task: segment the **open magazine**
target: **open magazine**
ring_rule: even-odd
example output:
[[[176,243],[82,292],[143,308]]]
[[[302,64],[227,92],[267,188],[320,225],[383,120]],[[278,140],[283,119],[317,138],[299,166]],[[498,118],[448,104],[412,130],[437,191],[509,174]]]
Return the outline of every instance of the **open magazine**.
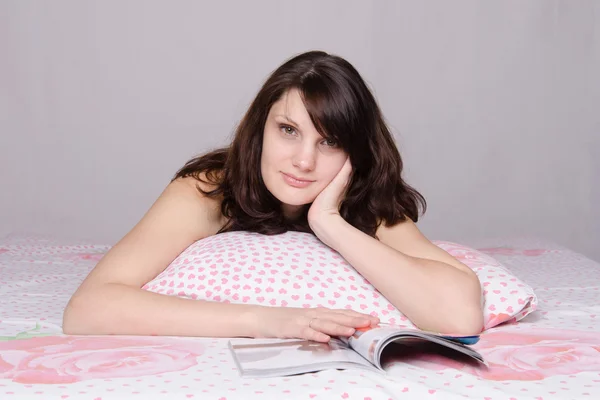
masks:
[[[450,336],[413,329],[381,325],[358,330],[349,338],[332,338],[328,344],[298,339],[232,339],[229,343],[230,349],[242,377],[254,378],[261,377],[274,377],[299,374],[327,369],[340,369],[361,368],[377,371],[383,371],[382,358],[388,353],[401,356],[403,351],[410,352],[428,352],[443,353],[449,355],[467,355],[481,363],[487,365],[480,353],[468,346],[476,343],[480,336]]]

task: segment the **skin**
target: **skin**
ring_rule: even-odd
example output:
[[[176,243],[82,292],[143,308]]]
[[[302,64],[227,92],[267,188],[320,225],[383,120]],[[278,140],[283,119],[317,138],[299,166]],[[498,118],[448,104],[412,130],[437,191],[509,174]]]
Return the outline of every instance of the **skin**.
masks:
[[[339,147],[319,135],[306,112],[299,93],[293,89],[272,107],[264,136],[264,157],[261,163],[264,180],[271,193],[281,201],[285,213],[292,217],[300,211],[301,205],[311,203],[308,215],[308,222],[316,236],[323,242],[343,256],[346,260],[414,323],[422,329],[437,332],[468,335],[479,333],[483,324],[480,283],[474,272],[429,241],[410,219],[389,227],[382,223],[377,230],[378,240],[367,235],[346,222],[339,214],[339,207],[352,173],[352,168],[349,158]],[[301,188],[290,187],[281,177],[281,171],[313,181],[308,186]],[[290,120],[297,122],[289,127]]]
[[[327,342],[331,336],[351,336],[356,329],[378,324],[379,318],[350,310],[290,308],[199,301],[153,293],[140,289],[144,284],[154,278],[168,266],[172,260],[193,242],[214,234],[228,222],[220,212],[220,199],[210,199],[198,192],[196,185],[207,191],[215,188],[193,178],[182,178],[171,182],[144,216],[97,264],[70,299],[63,316],[63,331],[67,334],[117,334],[224,337],[261,337],[298,338]],[[306,126],[307,112],[293,96],[286,96],[272,108],[265,126],[264,150],[261,168],[269,188],[277,198],[282,199],[282,207],[291,219],[302,205],[313,201],[339,172],[346,158],[344,153],[323,141],[312,125]],[[308,173],[315,182],[299,198],[297,190],[284,183],[279,171],[285,168],[286,172],[303,177]],[[282,117],[274,117],[287,111],[289,117],[299,123],[299,136],[294,136],[288,127],[286,136],[279,126]]]
[[[378,324],[379,318],[349,310],[286,308],[192,300],[148,292],[140,288],[160,273],[186,248],[194,242],[214,234],[228,222],[220,212],[220,199],[208,198],[196,190],[196,184],[206,191],[214,188],[193,178],[181,178],[170,183],[141,220],[102,258],[73,295],[65,310],[62,330],[67,334],[113,334],[230,337],[263,337],[298,338],[326,342],[333,336],[351,336],[356,329]],[[477,277],[469,268],[430,242],[410,219],[389,227],[381,225],[377,231],[378,241],[351,226],[338,214],[339,206],[352,172],[350,160],[344,152],[318,133],[310,120],[298,93],[291,90],[271,107],[264,129],[261,170],[266,187],[281,202],[284,213],[288,218],[296,218],[303,205],[309,204],[308,221],[314,233],[319,239],[342,255],[348,262],[416,325],[424,330],[467,335],[479,333],[482,327],[481,290]],[[312,181],[305,188],[295,188],[285,182],[282,172]]]
[[[266,187],[276,198],[282,202],[282,208],[287,218],[296,218],[303,205],[313,203],[316,198],[331,182],[341,170],[347,159],[347,154],[331,139],[322,137],[314,126],[306,109],[299,93],[296,89],[292,89],[273,105],[268,115],[264,130],[261,163],[261,172]],[[300,178],[312,181],[307,187],[297,188],[289,185],[283,178],[284,173]]]

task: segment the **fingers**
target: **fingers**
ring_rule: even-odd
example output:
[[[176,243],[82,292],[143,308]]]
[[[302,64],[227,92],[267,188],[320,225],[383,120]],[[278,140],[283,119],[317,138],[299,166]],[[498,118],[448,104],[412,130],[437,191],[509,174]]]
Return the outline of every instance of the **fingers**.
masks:
[[[345,162],[342,167],[342,171],[346,172],[347,173],[352,171],[352,165],[350,159],[350,157],[348,156],[345,161]]]
[[[348,183],[350,179],[352,172],[352,166],[349,157],[348,157],[343,165],[336,175],[330,183],[332,185],[341,188],[345,187]]]
[[[316,326],[313,328],[306,326],[305,326],[302,333],[302,336],[304,339],[311,340],[318,342],[326,343],[330,341],[331,337],[325,333],[322,332],[318,330]]]
[[[350,158],[348,157],[336,177],[337,178],[339,179],[341,184],[345,186],[348,184],[352,173],[352,164],[351,166]]]
[[[331,336],[348,337],[353,335],[357,328],[362,328],[379,324],[379,318],[349,310],[334,310],[322,308],[317,308],[312,314],[307,317],[302,334],[306,339],[321,342],[328,342]]]
[[[344,309],[335,309],[330,311],[343,315],[354,318],[360,319],[365,324],[356,326],[356,327],[375,326],[380,323],[380,318],[366,314],[360,313],[352,310]]]
[[[305,326],[302,333],[304,338],[320,342],[328,342],[332,336],[344,337],[348,337],[355,333],[355,329],[347,326],[341,325],[331,320],[323,318],[314,318],[309,326]]]
[[[362,328],[370,325],[370,319],[360,316],[355,316],[347,315],[339,313],[332,313],[327,316],[327,320],[334,322],[338,325],[354,329],[358,328]]]

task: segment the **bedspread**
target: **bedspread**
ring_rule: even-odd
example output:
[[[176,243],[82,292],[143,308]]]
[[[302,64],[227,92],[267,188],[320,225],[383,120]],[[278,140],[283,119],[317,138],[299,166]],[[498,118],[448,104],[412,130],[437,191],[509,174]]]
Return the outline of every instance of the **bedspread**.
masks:
[[[385,375],[357,370],[331,370],[283,378],[241,379],[227,348],[227,339],[137,336],[69,336],[61,333],[62,313],[72,293],[109,247],[74,241],[58,241],[48,237],[29,235],[10,235],[0,241],[0,399],[201,399],[391,399],[600,399],[600,264],[566,248],[544,240],[532,238],[509,238],[467,243],[499,260],[535,289],[539,302],[539,309],[518,323],[502,325],[483,333],[480,342],[475,346],[490,363],[488,369],[433,355],[411,355],[387,361]]]

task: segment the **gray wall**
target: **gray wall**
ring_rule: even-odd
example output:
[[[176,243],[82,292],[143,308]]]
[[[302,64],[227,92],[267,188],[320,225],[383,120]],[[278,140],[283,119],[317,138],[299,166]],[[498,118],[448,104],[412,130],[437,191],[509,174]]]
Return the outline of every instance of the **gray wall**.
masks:
[[[194,154],[225,143],[263,80],[276,66],[295,53],[318,48],[344,56],[358,68],[373,89],[394,132],[406,164],[406,179],[426,196],[430,208],[418,226],[431,238],[456,241],[499,236],[536,236],[548,238],[600,261],[600,1],[456,1],[452,2],[356,1],[151,2],[143,1],[1,1],[0,5],[0,236],[12,232],[50,233],[58,236],[87,238],[113,244],[137,222],[181,165]]]

